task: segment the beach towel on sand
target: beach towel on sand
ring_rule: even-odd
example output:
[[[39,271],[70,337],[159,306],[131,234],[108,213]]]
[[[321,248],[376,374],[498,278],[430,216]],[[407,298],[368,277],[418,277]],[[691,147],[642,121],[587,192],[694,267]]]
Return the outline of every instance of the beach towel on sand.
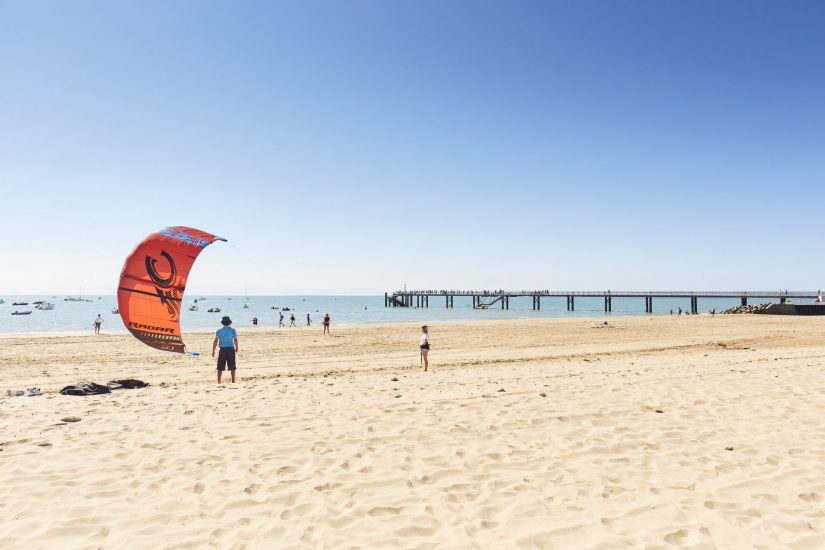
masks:
[[[103,394],[112,392],[110,388],[104,385],[99,385],[90,381],[64,387],[60,392],[61,394],[66,395],[82,396]]]
[[[107,383],[107,386],[112,389],[131,389],[148,387],[149,383],[144,382],[140,380],[132,379],[124,379],[122,380],[112,380]]]

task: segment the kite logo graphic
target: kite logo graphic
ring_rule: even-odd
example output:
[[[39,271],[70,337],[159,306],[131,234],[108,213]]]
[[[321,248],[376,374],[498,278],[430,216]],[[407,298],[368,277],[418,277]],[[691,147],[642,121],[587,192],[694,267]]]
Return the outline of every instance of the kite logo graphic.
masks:
[[[149,256],[145,256],[145,265],[147,273],[156,286],[156,292],[162,304],[166,306],[168,312],[171,317],[175,317],[179,313],[180,307],[180,293],[176,288],[172,288],[177,278],[177,269],[173,258],[165,250],[161,250],[161,256],[169,263],[169,275],[165,278],[161,277],[156,268],[157,260]]]

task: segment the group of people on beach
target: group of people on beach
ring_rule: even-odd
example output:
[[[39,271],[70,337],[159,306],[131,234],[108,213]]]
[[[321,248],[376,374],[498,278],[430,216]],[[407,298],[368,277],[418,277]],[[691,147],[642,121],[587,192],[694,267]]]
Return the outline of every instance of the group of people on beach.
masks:
[[[223,371],[229,370],[233,384],[236,380],[236,371],[237,367],[236,356],[239,350],[237,331],[232,326],[231,317],[224,316],[221,321],[221,327],[216,331],[212,349],[212,355],[214,359],[217,349],[217,382],[221,383]],[[427,325],[420,328],[422,332],[419,345],[421,363],[424,371],[428,372],[428,356],[430,349],[430,338]],[[324,333],[329,334],[329,313],[324,316]],[[311,322],[310,315],[307,314],[308,327]],[[292,319],[294,327],[294,313]],[[281,314],[281,322],[283,319],[283,314]]]
[[[329,334],[331,319],[329,313],[326,313],[322,322],[324,334]],[[285,328],[284,316],[283,312],[279,312],[278,328]],[[296,318],[293,312],[290,316],[289,323],[289,327],[296,327]],[[307,313],[306,318],[306,326],[308,327],[312,325],[311,313]],[[252,321],[255,327],[259,324],[256,316]]]
[[[678,316],[685,315],[696,315],[699,313],[692,313],[687,311],[683,311],[681,307],[678,307],[675,314],[673,309],[670,309],[670,313],[669,311],[670,316],[673,316],[674,314]],[[716,308],[711,308],[708,312],[711,316],[715,316],[716,312]]]

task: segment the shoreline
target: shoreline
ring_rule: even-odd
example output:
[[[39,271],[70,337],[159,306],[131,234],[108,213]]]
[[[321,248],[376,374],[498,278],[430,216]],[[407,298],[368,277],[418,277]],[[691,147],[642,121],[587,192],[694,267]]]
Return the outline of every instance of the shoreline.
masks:
[[[579,321],[583,322],[608,321],[612,319],[618,319],[677,318],[678,316],[659,313],[617,312],[612,312],[604,315],[585,316],[573,315],[522,317],[507,317],[487,319],[454,319],[413,321],[407,320],[342,323],[334,323],[332,327],[372,327],[385,325],[390,326],[401,325],[418,326],[427,322],[429,326],[466,323],[524,322],[522,321],[537,322]],[[45,331],[0,332],[0,340],[12,338],[31,337],[55,337],[86,336],[95,337],[92,327],[88,329],[71,331],[62,330]],[[250,324],[245,324],[241,327],[233,322],[233,326],[238,330],[262,331],[267,330],[277,332],[281,330],[289,330],[288,325],[280,330],[277,326],[263,325],[255,327]],[[122,336],[130,334],[124,325],[121,330],[108,330],[104,328],[100,336]],[[198,328],[181,331],[185,340],[187,334],[195,335],[215,332],[210,328]],[[702,318],[709,317],[708,312],[691,315],[683,315],[684,318]],[[312,329],[321,328],[320,322],[313,321]],[[306,325],[297,324],[293,329],[307,329]],[[743,317],[743,315],[736,315],[730,314],[723,317]],[[215,329],[220,328],[218,320],[216,320]],[[717,317],[722,315],[717,312]]]

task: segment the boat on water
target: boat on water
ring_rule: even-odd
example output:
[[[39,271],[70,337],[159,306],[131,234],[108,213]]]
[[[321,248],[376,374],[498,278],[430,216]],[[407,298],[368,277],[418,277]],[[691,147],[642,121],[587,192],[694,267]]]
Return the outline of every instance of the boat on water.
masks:
[[[64,298],[64,301],[75,302],[82,302],[85,300],[81,297],[70,297],[72,296]]]
[[[1,299],[0,300],[0,304],[4,304],[5,302],[5,300]]]
[[[208,312],[221,312],[221,309],[219,308],[211,308],[206,311]]]
[[[20,311],[15,310],[15,311],[10,314],[13,315],[30,315],[32,312],[32,310]]]
[[[198,311],[198,306],[196,305],[192,305],[188,308],[189,310],[190,311]]]
[[[42,301],[44,302],[40,302],[34,307],[39,310],[44,311],[53,310],[55,305],[49,302]]]
[[[270,309],[275,310],[279,309],[278,308],[278,306],[276,305],[272,305]]]
[[[249,308],[248,304],[244,304],[243,307],[244,309],[248,309]]]
[[[29,302],[13,302],[12,305],[16,306],[20,306],[29,305]]]
[[[117,308],[113,308],[111,311],[112,314],[119,314],[119,309]]]
[[[40,300],[39,301],[35,301],[31,303],[36,306],[45,303],[44,301]]]

